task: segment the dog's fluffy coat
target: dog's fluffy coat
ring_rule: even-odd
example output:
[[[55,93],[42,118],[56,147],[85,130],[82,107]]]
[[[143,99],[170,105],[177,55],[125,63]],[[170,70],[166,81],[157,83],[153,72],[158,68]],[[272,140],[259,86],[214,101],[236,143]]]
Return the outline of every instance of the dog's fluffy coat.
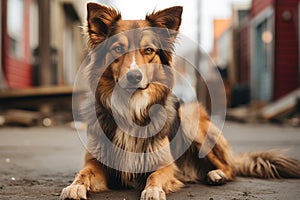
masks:
[[[172,94],[173,77],[172,68],[172,55],[174,42],[181,23],[182,7],[173,7],[147,15],[145,20],[122,20],[121,14],[113,8],[93,3],[88,3],[88,23],[87,28],[90,53],[93,62],[88,66],[89,74],[90,92],[85,112],[88,124],[88,147],[85,159],[85,166],[79,173],[71,185],[63,189],[60,199],[86,199],[87,191],[98,192],[108,190],[107,188],[144,187],[140,199],[166,199],[165,193],[174,192],[181,188],[185,182],[202,182],[214,185],[233,180],[236,175],[258,177],[263,178],[300,177],[300,162],[275,151],[248,153],[238,156],[233,155],[226,140],[218,129],[211,122],[204,109],[198,103],[182,104]],[[153,153],[154,156],[131,156],[125,152],[140,153]],[[132,84],[128,78],[128,74],[134,71],[137,84]],[[173,163],[173,158],[177,158],[188,144],[187,150]],[[180,135],[171,146],[170,141],[176,137],[176,133]],[[204,157],[199,159],[199,152],[203,153]],[[150,29],[155,27],[160,28],[155,31]],[[114,36],[114,40],[106,40]],[[113,149],[109,144],[115,145]]]

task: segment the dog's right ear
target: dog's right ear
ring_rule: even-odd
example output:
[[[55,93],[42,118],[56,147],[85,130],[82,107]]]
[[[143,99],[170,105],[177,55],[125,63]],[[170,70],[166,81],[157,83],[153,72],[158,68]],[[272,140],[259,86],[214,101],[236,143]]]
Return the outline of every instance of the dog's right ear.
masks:
[[[93,46],[100,43],[107,38],[109,32],[109,28],[112,24],[121,19],[121,15],[119,12],[112,8],[107,6],[95,3],[88,3],[87,6],[87,16],[89,40],[90,44]]]

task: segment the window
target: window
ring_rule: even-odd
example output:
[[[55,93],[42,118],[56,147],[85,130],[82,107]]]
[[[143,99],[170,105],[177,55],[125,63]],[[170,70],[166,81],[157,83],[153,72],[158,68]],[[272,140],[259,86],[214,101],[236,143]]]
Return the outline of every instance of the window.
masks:
[[[9,52],[12,57],[19,58],[23,58],[24,56],[24,25],[23,21],[24,17],[24,2],[21,0],[8,0],[7,7],[7,31],[9,39]]]

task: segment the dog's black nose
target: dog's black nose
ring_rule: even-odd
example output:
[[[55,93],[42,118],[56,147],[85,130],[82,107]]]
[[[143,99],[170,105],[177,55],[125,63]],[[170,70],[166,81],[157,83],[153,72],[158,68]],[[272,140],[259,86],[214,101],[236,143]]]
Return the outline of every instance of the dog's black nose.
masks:
[[[141,72],[138,70],[132,70],[128,72],[126,76],[127,80],[132,84],[134,84],[134,85],[138,83],[142,80],[143,76]]]

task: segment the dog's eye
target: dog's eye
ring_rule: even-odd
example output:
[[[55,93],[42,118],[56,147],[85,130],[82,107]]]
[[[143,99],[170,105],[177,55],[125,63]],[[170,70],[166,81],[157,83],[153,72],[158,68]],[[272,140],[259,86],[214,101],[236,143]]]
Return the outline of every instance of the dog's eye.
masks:
[[[119,45],[117,47],[116,45],[113,49],[113,51],[114,51],[119,54],[123,54],[125,51],[124,47],[123,47]]]
[[[148,47],[144,50],[144,54],[149,55],[151,55],[154,51],[154,49],[150,47]]]

